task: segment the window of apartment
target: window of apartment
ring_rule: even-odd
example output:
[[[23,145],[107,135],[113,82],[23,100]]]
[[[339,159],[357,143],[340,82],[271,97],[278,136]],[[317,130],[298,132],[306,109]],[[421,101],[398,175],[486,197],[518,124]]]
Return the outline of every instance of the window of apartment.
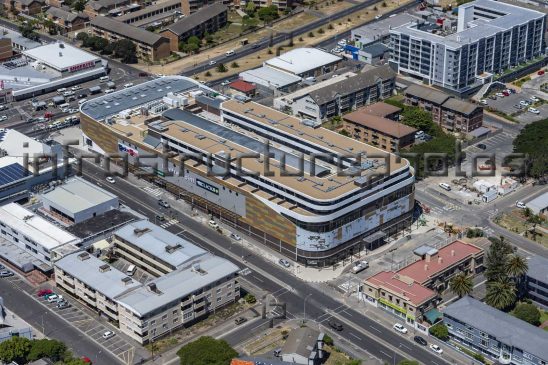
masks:
[[[156,320],[152,320],[150,323],[151,326],[154,326],[156,324]]]
[[[217,297],[217,302],[220,302],[222,298],[223,297],[218,296],[220,297]]]
[[[172,314],[175,315],[177,315],[178,311],[179,310],[173,310]]]
[[[219,288],[216,290],[216,294],[220,294],[221,292],[221,288]]]
[[[186,320],[192,317],[193,316],[193,312],[188,312],[190,313],[184,313],[183,316],[183,320]]]
[[[232,287],[232,284],[229,284],[226,286],[228,290],[229,289]]]
[[[168,325],[167,324],[163,324],[162,327],[163,329],[167,329],[168,327]]]
[[[231,297],[232,296],[232,292],[230,290],[227,294],[227,297]]]
[[[167,319],[168,315],[166,314],[162,316],[162,320],[165,321]]]
[[[482,339],[481,342],[481,346],[486,347],[490,346],[489,345],[489,341],[485,339]]]
[[[173,319],[173,323],[177,323],[179,321],[179,317],[177,317]]]

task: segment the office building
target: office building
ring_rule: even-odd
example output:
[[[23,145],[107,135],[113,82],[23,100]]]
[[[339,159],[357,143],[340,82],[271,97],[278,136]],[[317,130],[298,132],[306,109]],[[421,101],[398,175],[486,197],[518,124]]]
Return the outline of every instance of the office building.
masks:
[[[103,214],[108,211],[119,207],[118,197],[95,185],[79,177],[75,177],[41,196],[43,205],[43,209],[56,219],[66,224],[75,224],[80,223],[89,219]]]
[[[0,238],[2,242],[0,250],[0,255],[12,264],[25,272],[36,268],[46,273],[51,271],[53,262],[68,254],[77,250],[81,240],[34,213],[15,203],[10,203],[0,207]],[[29,255],[34,258],[29,262]]]
[[[546,45],[544,39],[546,27],[546,15],[541,12],[493,0],[478,0],[459,6],[458,11],[458,24],[455,32],[441,29],[435,25],[428,23],[411,22],[390,30],[391,62],[397,66],[398,72],[418,78],[429,84],[439,86],[460,94],[466,94],[478,89],[484,84],[493,81],[494,76],[513,66],[529,61],[544,54]]]
[[[170,42],[171,51],[175,52],[179,52],[179,44],[181,41],[185,41],[192,36],[196,36],[202,38],[206,33],[213,34],[226,25],[228,20],[228,7],[220,3],[215,3],[197,11],[192,14],[181,19],[168,27],[160,33],[164,37],[168,38]]]
[[[526,293],[527,297],[540,305],[544,310],[548,310],[548,259],[540,256],[533,256],[528,261],[528,270],[526,274]]]
[[[444,322],[448,328],[450,337],[461,345],[469,349],[501,364],[522,365],[542,365],[548,363],[548,332],[470,297],[464,297],[446,307],[443,312]]]
[[[416,106],[431,113],[434,122],[438,124],[445,130],[451,132],[458,132],[466,134],[482,126],[483,120],[483,108],[477,104],[457,99],[447,94],[429,87],[413,84],[404,91],[405,101],[406,105]]]
[[[290,94],[284,95],[275,99],[274,104],[275,108],[299,117],[319,122],[351,111],[363,106],[388,98],[393,94],[395,85],[395,73],[386,65],[374,69],[368,70],[358,74],[346,73],[304,88]]]
[[[390,30],[408,23],[418,21],[420,18],[407,13],[399,13],[388,17],[379,19],[357,28],[352,29],[350,37],[353,41],[354,46],[359,49],[378,43],[388,45],[390,42]]]
[[[158,158],[141,158],[140,163],[157,163],[154,180],[181,198],[240,229],[247,234],[293,259],[308,265],[328,265],[353,252],[383,243],[384,238],[409,227],[414,203],[414,178],[407,160],[399,160],[393,154],[322,128],[317,125],[252,102],[222,101],[220,117],[194,107],[196,95],[208,94],[215,97],[218,93],[186,77],[172,76],[157,79],[86,102],[81,107],[81,123],[86,145],[93,150],[103,153],[127,152],[130,165],[135,162],[135,157],[150,153],[158,154]],[[265,145],[259,139],[275,142],[278,147],[270,146],[270,164],[264,164]],[[185,162],[179,154],[193,152],[193,163]],[[208,169],[226,171],[222,177],[208,175]],[[237,158],[241,153],[258,153],[256,158]],[[325,154],[312,161],[311,153]],[[211,153],[213,164],[203,163]],[[337,174],[337,165],[349,175]],[[285,176],[283,161],[286,170],[295,176]],[[170,156],[167,162],[159,156]],[[299,161],[299,153],[303,153],[303,160]]]
[[[170,40],[160,35],[104,16],[96,16],[90,23],[94,35],[104,38],[112,42],[122,39],[127,39],[132,41],[136,46],[136,56],[141,59],[155,61],[168,57],[171,53],[170,48]]]
[[[419,329],[425,328],[425,326],[420,327],[426,312],[435,307],[439,298],[438,294],[432,290],[418,283],[413,279],[404,275],[389,271],[382,271],[366,279],[362,284],[359,294],[360,298],[366,303],[375,307],[378,307],[394,315],[404,321],[409,325]]]

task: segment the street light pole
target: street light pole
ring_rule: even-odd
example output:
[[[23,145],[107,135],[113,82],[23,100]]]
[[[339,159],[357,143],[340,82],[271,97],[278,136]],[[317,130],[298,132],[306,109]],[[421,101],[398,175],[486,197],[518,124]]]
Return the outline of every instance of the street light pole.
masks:
[[[306,321],[306,300],[313,294],[311,293],[309,294],[308,294],[305,298],[303,302],[303,325]]]

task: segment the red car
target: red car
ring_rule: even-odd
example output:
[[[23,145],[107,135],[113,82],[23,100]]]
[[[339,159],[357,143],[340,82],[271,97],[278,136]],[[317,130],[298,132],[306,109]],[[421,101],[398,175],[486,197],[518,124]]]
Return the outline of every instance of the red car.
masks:
[[[505,90],[506,91],[503,91],[504,96],[510,96],[510,93],[509,92]]]
[[[545,71],[543,70],[539,70],[537,74],[540,75],[544,75],[545,73]]]
[[[44,114],[44,118],[48,119],[53,117],[54,116],[52,112],[47,112]]]
[[[81,359],[84,363],[92,365],[90,364],[92,364],[91,360],[87,357],[86,356],[82,356]]]
[[[49,289],[42,289],[38,291],[37,295],[38,297],[42,297],[46,295],[54,293],[53,292],[53,291]]]

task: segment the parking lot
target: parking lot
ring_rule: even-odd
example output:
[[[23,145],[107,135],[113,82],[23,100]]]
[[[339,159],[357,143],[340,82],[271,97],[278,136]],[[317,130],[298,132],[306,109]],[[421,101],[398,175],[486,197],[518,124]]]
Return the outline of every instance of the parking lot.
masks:
[[[43,328],[37,328],[50,336],[53,330],[47,328],[47,317],[51,315],[58,315],[71,325],[76,328],[102,347],[109,352],[120,359],[124,364],[130,356],[134,356],[135,346],[119,334],[118,330],[111,326],[98,320],[96,315],[74,299],[68,294],[57,288],[53,288],[53,292],[63,297],[70,305],[68,308],[61,309],[57,308],[57,302],[49,302],[44,298],[37,296],[38,289],[31,286],[22,278],[18,275],[1,279],[11,281],[34,299],[44,305],[47,309],[42,315]],[[113,338],[105,339],[101,336],[107,331],[112,331],[117,334]],[[92,353],[88,356],[93,359]],[[44,289],[50,286],[44,285]]]
[[[522,90],[522,91],[502,97],[498,97],[494,100],[490,98],[486,98],[487,106],[493,109],[511,116],[515,117],[517,120],[525,122],[530,122],[542,119],[548,115],[548,105],[544,104],[543,100],[533,103],[528,106],[520,106],[520,101],[527,101],[531,102],[531,97],[535,96],[538,97],[536,92],[532,90]],[[529,106],[538,109],[540,113],[536,114],[528,111]]]

